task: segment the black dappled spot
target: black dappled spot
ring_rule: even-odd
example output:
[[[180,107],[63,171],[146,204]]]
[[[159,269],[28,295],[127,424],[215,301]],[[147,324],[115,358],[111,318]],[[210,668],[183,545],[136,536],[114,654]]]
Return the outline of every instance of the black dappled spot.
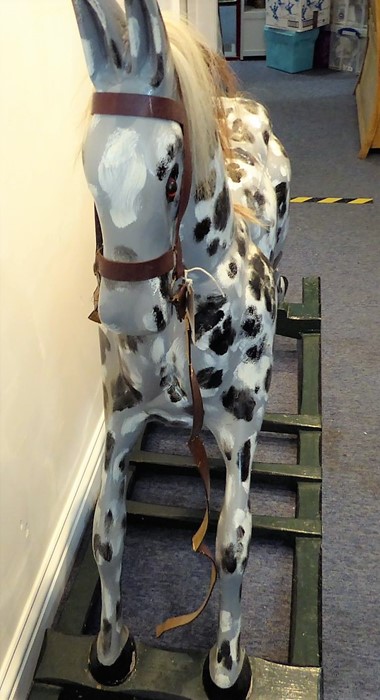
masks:
[[[198,382],[201,388],[208,389],[218,388],[221,384],[223,379],[223,370],[216,370],[212,367],[208,367],[198,371],[197,376]]]
[[[224,321],[221,327],[215,328],[212,333],[209,345],[210,349],[218,355],[222,355],[226,353],[233,343],[235,339],[236,335],[236,331],[232,326],[232,319],[229,315]]]
[[[223,393],[222,398],[222,402],[225,409],[232,414],[235,418],[244,420],[248,422],[253,419],[253,414],[256,404],[253,394],[249,389],[236,389],[233,385],[227,390],[229,391]]]
[[[224,313],[221,307],[225,304],[226,298],[222,295],[217,295],[213,296],[209,296],[198,304],[195,319],[195,334],[197,340],[202,335],[216,326],[224,317]]]

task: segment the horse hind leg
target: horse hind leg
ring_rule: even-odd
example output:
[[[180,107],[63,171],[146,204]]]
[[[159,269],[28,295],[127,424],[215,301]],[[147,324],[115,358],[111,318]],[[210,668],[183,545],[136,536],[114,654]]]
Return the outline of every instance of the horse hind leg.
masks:
[[[131,451],[147,417],[144,413],[130,415],[128,411],[115,411],[106,418],[107,429],[105,459],[100,492],[95,511],[93,529],[93,551],[98,568],[101,586],[101,598],[102,604],[100,630],[90,650],[89,669],[95,680],[104,686],[117,685],[123,682],[135,668],[136,654],[134,641],[122,619],[121,592],[121,575],[127,516],[126,509],[126,484],[127,456]]]

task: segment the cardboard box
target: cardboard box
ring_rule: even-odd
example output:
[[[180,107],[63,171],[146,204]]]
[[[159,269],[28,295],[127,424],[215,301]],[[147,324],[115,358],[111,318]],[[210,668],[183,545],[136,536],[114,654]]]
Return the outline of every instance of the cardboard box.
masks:
[[[266,0],[266,25],[270,27],[284,29],[290,29],[298,31],[303,31],[329,24],[330,22],[330,0]]]

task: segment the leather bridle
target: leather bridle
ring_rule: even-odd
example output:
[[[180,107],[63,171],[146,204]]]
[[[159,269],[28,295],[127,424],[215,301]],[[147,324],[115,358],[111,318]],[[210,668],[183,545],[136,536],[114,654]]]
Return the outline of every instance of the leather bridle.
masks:
[[[187,624],[196,619],[207,605],[215,584],[217,575],[215,561],[204,540],[208,529],[210,505],[210,478],[208,461],[201,435],[204,414],[203,403],[198,381],[192,365],[191,352],[192,336],[189,317],[189,307],[192,290],[186,278],[179,232],[181,223],[189,201],[192,181],[192,165],[187,116],[182,102],[163,97],[137,94],[107,92],[94,94],[92,104],[92,114],[145,117],[171,120],[180,124],[183,134],[183,171],[176,222],[174,240],[171,248],[157,258],[141,262],[119,261],[109,260],[103,256],[103,242],[100,222],[95,208],[97,249],[94,270],[97,277],[104,277],[111,280],[129,282],[145,281],[172,272],[176,290],[171,299],[180,321],[185,320],[188,354],[188,365],[193,407],[193,423],[188,445],[201,475],[206,495],[206,509],[202,523],[192,539],[193,550],[204,554],[212,562],[212,568],[209,589],[204,601],[196,611],[182,616],[168,619],[156,628],[157,637],[167,631]],[[90,317],[99,321],[96,309]]]
[[[94,93],[92,105],[92,114],[145,117],[171,120],[180,124],[183,132],[183,145],[184,163],[174,241],[172,247],[162,255],[155,259],[139,262],[113,261],[105,258],[100,250],[97,251],[96,266],[100,275],[111,280],[130,282],[147,280],[168,273],[173,270],[175,280],[181,279],[184,274],[184,266],[179,231],[182,219],[187,207],[190,194],[192,178],[192,165],[186,113],[182,102],[162,97],[137,94],[117,93],[107,93]]]

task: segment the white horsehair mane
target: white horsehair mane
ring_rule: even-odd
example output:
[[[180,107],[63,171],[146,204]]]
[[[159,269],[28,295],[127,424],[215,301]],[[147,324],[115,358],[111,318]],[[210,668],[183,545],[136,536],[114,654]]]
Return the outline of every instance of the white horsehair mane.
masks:
[[[219,140],[225,158],[232,156],[223,98],[239,96],[237,79],[224,58],[209,48],[203,36],[183,18],[178,19],[170,13],[162,13],[171,48],[174,63],[188,120],[195,181],[206,190],[209,174],[210,160]],[[234,211],[253,223],[258,221],[252,209],[234,203]]]
[[[215,152],[220,124],[224,116],[224,111],[221,97],[226,94],[226,89],[222,82],[218,58],[206,45],[202,37],[184,20],[175,21],[172,17],[164,15],[164,20],[172,52],[175,68],[180,84],[181,93],[188,119],[193,163],[197,183],[204,183],[209,176],[210,153]]]

